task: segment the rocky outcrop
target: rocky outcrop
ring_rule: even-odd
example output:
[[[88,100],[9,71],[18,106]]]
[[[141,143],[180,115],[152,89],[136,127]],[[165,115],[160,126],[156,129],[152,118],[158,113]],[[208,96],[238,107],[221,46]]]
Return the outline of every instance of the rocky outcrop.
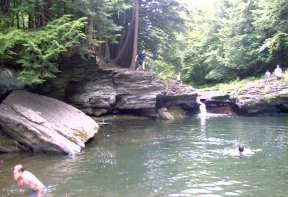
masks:
[[[66,96],[66,101],[89,114],[97,116],[109,113],[130,113],[152,117],[156,117],[156,98],[158,94],[163,94],[165,90],[163,86],[154,74],[148,72],[134,71],[113,68],[99,68],[92,73],[86,75],[86,78],[76,83],[69,82],[67,87],[65,88]]]
[[[12,91],[16,89],[24,89],[24,88],[27,84],[24,82],[17,79],[18,75],[18,72],[14,70],[0,66],[0,102],[5,99],[6,96]]]
[[[54,152],[68,154],[77,154],[85,147],[85,143],[96,134],[100,126],[89,117],[84,114],[84,113],[73,107],[55,99],[19,90],[20,91],[13,91],[0,105],[0,126],[5,133],[6,133],[19,143],[28,147],[34,151]]]
[[[238,109],[234,102],[231,100],[230,95],[229,93],[226,93],[222,91],[212,90],[208,90],[204,91],[198,91],[199,97],[198,97],[201,101],[201,102],[205,103],[207,112],[210,113],[225,114],[229,114],[231,115],[236,114],[237,109]]]
[[[4,131],[0,129],[0,153],[8,153],[17,152],[21,151],[21,150],[26,148],[26,147],[21,145],[16,141],[12,138],[10,136],[6,135]]]
[[[142,71],[134,71],[112,67],[97,67],[95,62],[87,63],[85,65],[73,61],[68,64],[70,65],[64,65],[61,73],[54,79],[48,82],[36,90],[41,94],[56,98],[68,103],[76,107],[89,115],[96,116],[103,116],[111,114],[127,114],[145,116],[154,118],[157,117],[157,108],[168,107],[175,105],[180,106],[186,110],[191,110],[197,105],[196,100],[197,94],[195,90],[186,86],[181,87],[182,92],[178,94],[171,94],[171,88],[166,88],[157,75],[150,72]]]
[[[283,115],[288,113],[288,84],[286,81],[280,82],[275,80],[271,80],[270,83],[266,83],[263,81],[254,82],[246,85],[238,89],[231,93],[231,99],[239,108],[241,114],[252,115],[275,115],[275,114],[279,115],[283,114]]]
[[[166,108],[161,108],[157,110],[157,114],[160,119],[167,120],[174,120],[174,118]]]

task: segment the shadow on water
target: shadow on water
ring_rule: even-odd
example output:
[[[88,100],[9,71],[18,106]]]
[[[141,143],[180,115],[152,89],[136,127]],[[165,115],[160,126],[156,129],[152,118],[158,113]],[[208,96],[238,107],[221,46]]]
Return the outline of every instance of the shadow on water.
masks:
[[[141,197],[180,196],[265,196],[269,193],[273,196],[283,196],[287,195],[288,169],[287,164],[288,160],[287,141],[288,143],[287,122],[285,118],[210,117],[194,118],[172,121],[138,121],[124,122],[103,127],[96,136],[94,141],[88,145],[82,154],[76,157],[64,157],[56,156],[23,154],[7,155],[1,155],[0,162],[0,196],[27,196],[30,192],[26,189],[18,189],[13,182],[11,170],[16,163],[21,163],[34,173],[49,187],[49,196],[85,196],[89,197],[98,196],[108,197],[135,196]],[[251,157],[230,156],[229,151],[236,149],[239,143],[244,143],[247,148],[255,149],[260,148],[264,150]]]

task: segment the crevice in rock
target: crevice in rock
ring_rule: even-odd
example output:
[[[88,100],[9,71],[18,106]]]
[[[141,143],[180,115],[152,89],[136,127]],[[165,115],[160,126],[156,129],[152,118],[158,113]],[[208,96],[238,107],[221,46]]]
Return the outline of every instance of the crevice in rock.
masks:
[[[4,92],[6,93],[0,94],[0,103],[2,103],[12,91],[12,90],[8,91]]]

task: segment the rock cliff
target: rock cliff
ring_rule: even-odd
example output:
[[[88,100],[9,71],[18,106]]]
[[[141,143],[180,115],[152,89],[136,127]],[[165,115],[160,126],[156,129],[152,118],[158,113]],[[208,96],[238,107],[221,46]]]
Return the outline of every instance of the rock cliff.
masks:
[[[191,88],[184,88],[185,92],[171,94],[171,89],[167,88],[157,75],[150,72],[142,71],[133,71],[112,67],[99,67],[93,62],[87,62],[84,64],[72,61],[63,66],[63,71],[56,77],[58,78],[49,81],[36,90],[38,93],[62,100],[63,101],[76,107],[89,115],[96,116],[103,116],[109,114],[126,114],[144,116],[153,118],[157,117],[157,110],[164,107],[168,108],[173,105],[177,105],[187,110],[191,110],[199,105],[196,102],[197,93]]]
[[[284,115],[288,113],[288,85],[287,81],[280,82],[275,79],[271,79],[269,83],[265,83],[263,79],[263,81],[254,82],[241,87],[231,93],[230,96],[231,101],[237,105],[240,111],[239,112],[240,114],[249,115]]]

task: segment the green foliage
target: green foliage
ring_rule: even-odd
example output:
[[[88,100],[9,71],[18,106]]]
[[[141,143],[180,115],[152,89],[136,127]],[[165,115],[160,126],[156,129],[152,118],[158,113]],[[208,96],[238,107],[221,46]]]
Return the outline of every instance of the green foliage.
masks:
[[[150,51],[150,54],[148,55],[149,59],[153,59],[153,61],[149,61],[147,62],[151,69],[160,75],[164,79],[175,79],[176,74],[182,69],[183,59],[184,55],[182,47],[184,47],[182,38],[179,37],[180,32],[185,32],[186,28],[185,19],[182,14],[187,10],[176,0],[157,1],[151,0],[141,1],[140,14],[139,47],[141,49],[143,48]]]
[[[70,0],[65,0],[65,4],[72,14],[79,17],[86,16],[91,20],[90,22],[93,27],[93,38],[96,38],[94,45],[98,45],[98,40],[105,41],[116,42],[116,38],[119,36],[118,32],[123,28],[117,25],[113,19],[113,15],[119,15],[123,13],[127,9],[131,7],[123,0],[80,0],[76,1]]]
[[[226,82],[253,76],[258,76],[263,74],[266,69],[271,69],[268,65],[282,64],[286,64],[288,60],[287,49],[288,51],[288,22],[287,18],[288,14],[288,2],[283,0],[277,0],[273,1],[265,0],[215,0],[214,10],[206,10],[192,9],[190,14],[193,19],[191,26],[192,28],[187,40],[187,46],[183,69],[185,70],[185,78],[195,84],[213,83]]]
[[[153,60],[148,62],[150,63],[148,64],[153,65],[152,70],[157,73],[161,79],[165,80],[170,79],[175,79],[176,74],[177,74],[174,70],[173,66],[170,64],[165,63],[165,61],[157,60]]]
[[[220,90],[228,93],[234,90],[238,89],[238,91],[241,91],[241,87],[247,84],[252,82],[256,82],[262,80],[264,80],[260,78],[251,77],[241,80],[237,80],[231,81],[228,83],[219,83],[216,85],[210,85],[210,86],[206,84],[207,85],[197,86],[196,87],[200,89],[213,90]]]
[[[77,20],[72,20],[71,16],[66,15],[50,23],[42,29],[35,31],[25,31],[17,29],[12,29],[7,33],[0,33],[0,45],[2,46],[0,50],[0,59],[7,61],[14,61],[22,67],[19,77],[20,80],[24,80],[30,83],[35,84],[44,82],[47,79],[54,77],[55,73],[59,72],[57,63],[56,62],[60,55],[77,46],[80,44],[81,40],[85,39],[85,34],[83,33],[83,29],[86,23],[86,18],[81,18]]]

